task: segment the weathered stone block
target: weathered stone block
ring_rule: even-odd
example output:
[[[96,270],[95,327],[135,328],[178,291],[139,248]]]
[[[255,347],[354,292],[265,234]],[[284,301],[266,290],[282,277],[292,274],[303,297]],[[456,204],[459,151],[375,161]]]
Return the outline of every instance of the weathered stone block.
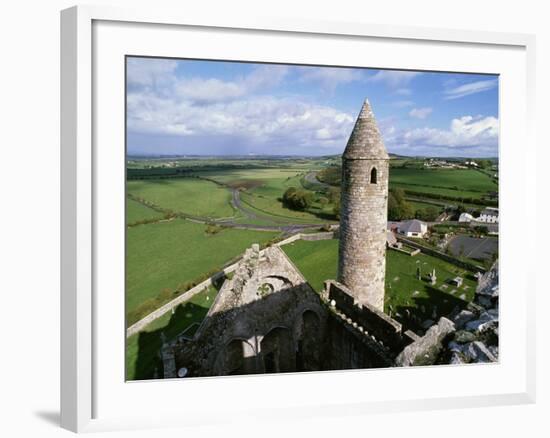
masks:
[[[423,337],[404,348],[402,352],[396,357],[396,366],[406,366],[427,365],[434,364],[442,348],[442,342],[447,336],[455,331],[454,323],[446,318],[442,317],[437,324],[430,327]]]

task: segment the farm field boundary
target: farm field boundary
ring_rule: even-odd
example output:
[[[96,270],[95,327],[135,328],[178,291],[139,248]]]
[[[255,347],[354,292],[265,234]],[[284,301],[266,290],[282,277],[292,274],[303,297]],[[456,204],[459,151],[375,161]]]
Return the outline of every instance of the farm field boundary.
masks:
[[[414,248],[418,249],[426,254],[439,258],[445,261],[455,265],[461,268],[469,270],[474,272],[478,271],[485,274],[486,270],[484,267],[472,264],[458,259],[452,256],[420,244],[414,241],[407,239],[403,237],[396,233],[396,238],[403,243]]]
[[[216,280],[234,271],[238,265],[238,261],[216,273],[211,277],[205,280],[177,297],[149,314],[131,326],[126,331],[126,336],[127,338],[141,331],[142,330],[153,321],[157,319],[181,304],[187,301],[197,294],[213,284]]]

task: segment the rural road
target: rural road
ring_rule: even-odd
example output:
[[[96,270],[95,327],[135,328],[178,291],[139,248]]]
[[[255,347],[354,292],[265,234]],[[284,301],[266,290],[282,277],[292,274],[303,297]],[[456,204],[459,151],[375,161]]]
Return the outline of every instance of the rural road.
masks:
[[[255,211],[254,211],[243,203],[240,198],[240,191],[237,189],[231,189],[232,193],[232,205],[249,219],[256,220],[263,220],[274,223],[274,225],[239,224],[235,223],[232,219],[216,222],[218,223],[235,228],[246,229],[251,229],[271,231],[282,231],[288,234],[304,229],[320,227],[323,224],[293,224],[283,219],[274,218],[273,216],[263,215]]]
[[[330,188],[330,186],[318,180],[316,176],[318,172],[314,171],[312,171],[307,173],[304,177],[305,180],[309,183],[317,186],[321,189],[326,189]]]

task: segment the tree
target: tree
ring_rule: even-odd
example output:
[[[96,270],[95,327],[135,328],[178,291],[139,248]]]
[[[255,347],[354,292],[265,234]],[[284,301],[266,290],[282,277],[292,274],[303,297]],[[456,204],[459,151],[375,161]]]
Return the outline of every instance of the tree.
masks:
[[[398,204],[402,204],[407,201],[405,201],[405,193],[403,189],[399,188],[392,188],[390,191],[393,195],[395,199]]]
[[[483,160],[477,160],[477,162],[480,167],[481,168],[485,169],[490,168],[492,164],[491,160],[485,159],[481,159]]]
[[[394,188],[389,191],[388,198],[388,219],[396,221],[406,219],[410,219],[414,217],[414,211],[412,207],[405,199],[405,195],[403,190],[398,188]]]
[[[390,191],[388,197],[388,219],[394,221],[400,220],[400,214],[401,212],[399,204],[396,199],[392,191]]]
[[[424,209],[420,209],[415,212],[415,216],[416,218],[421,220],[430,222],[435,221],[439,214],[439,211],[435,208],[436,207],[430,206]]]
[[[336,204],[340,204],[341,192],[339,188],[330,188],[327,194],[329,199],[331,203]]]
[[[313,193],[309,191],[296,189],[295,187],[289,187],[285,192],[282,199],[283,205],[288,208],[298,210],[304,210],[310,207],[314,201],[314,197]]]
[[[488,232],[489,231],[487,226],[477,225],[479,226],[475,226],[474,229],[477,233],[481,235],[482,234],[487,234]]]
[[[340,202],[336,202],[338,203],[335,203],[333,208],[333,212],[337,219],[340,219]]]

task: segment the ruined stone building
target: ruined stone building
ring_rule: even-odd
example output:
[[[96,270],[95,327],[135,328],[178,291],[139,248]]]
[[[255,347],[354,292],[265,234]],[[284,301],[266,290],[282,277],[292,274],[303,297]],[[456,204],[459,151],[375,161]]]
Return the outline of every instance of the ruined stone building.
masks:
[[[417,357],[425,357],[424,350],[434,351],[433,344],[449,334],[453,323],[443,318],[430,332],[430,338],[424,339],[409,331],[405,331],[400,323],[383,313],[389,158],[381,139],[371,107],[366,100],[360,113],[343,155],[343,163],[338,281],[327,279],[324,290],[320,295],[314,291],[297,268],[277,244],[260,251],[258,244],[247,250],[232,278],[226,279],[201,325],[192,337],[182,336],[163,345],[161,352],[164,378],[204,376],[349,369],[414,365]]]

